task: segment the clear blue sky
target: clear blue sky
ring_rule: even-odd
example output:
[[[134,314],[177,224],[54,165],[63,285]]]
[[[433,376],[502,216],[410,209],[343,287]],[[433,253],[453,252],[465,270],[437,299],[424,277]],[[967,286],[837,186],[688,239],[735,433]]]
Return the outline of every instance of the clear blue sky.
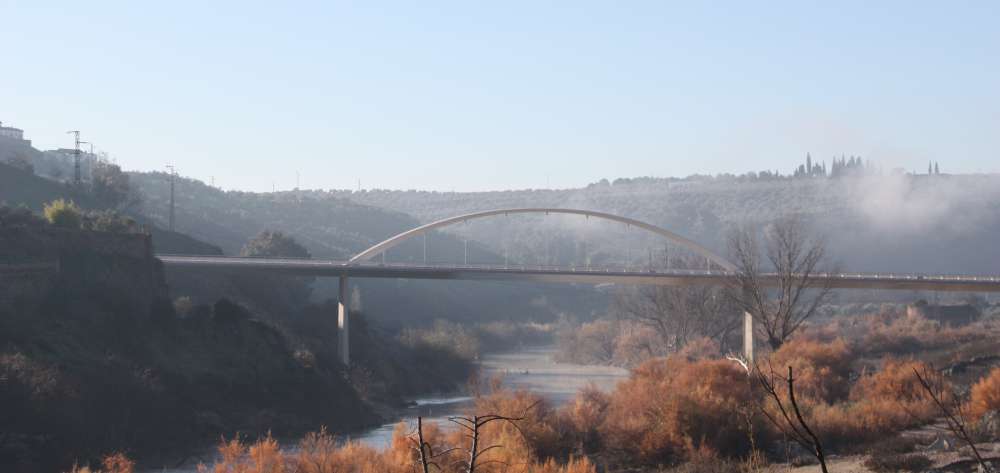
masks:
[[[998,172],[1000,163],[1000,2],[665,2],[273,2],[0,1],[0,121],[23,128],[41,149],[70,146],[65,130],[77,129],[129,169],[152,170],[173,162],[181,173],[232,189],[263,190],[292,188],[299,170],[304,188],[369,188],[471,190],[580,186],[606,177],[665,176],[771,169],[789,172],[809,151],[817,161],[841,154],[860,154],[890,167],[924,170],[929,160],[940,161],[943,172]]]

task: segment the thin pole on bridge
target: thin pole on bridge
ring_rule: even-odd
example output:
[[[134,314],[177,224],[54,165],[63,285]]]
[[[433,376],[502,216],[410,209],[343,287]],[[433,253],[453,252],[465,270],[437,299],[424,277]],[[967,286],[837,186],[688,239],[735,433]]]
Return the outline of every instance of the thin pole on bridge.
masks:
[[[630,269],[631,261],[631,242],[629,236],[630,225],[626,224],[626,235],[625,237],[627,250],[626,253],[626,261],[625,268],[627,272]]]
[[[468,266],[468,240],[467,237],[464,241],[464,265]]]
[[[349,297],[350,297],[348,276],[342,275],[339,279],[338,306],[338,351],[341,362],[346,366],[350,367],[349,330]]]
[[[504,240],[504,265],[505,269],[509,267],[509,238],[505,236]],[[505,219],[509,222],[509,213],[504,214]]]
[[[423,234],[423,262],[426,266],[427,262],[427,234],[425,231]]]

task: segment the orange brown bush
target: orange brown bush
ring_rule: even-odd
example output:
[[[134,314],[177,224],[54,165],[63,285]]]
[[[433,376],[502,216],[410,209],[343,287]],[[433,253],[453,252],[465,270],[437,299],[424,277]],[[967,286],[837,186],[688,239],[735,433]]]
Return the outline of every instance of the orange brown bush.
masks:
[[[103,469],[99,470],[94,470],[87,466],[82,467],[74,466],[69,473],[134,473],[135,469],[135,462],[129,458],[124,454],[119,452],[107,455],[102,459],[101,464]]]
[[[309,434],[293,449],[282,449],[276,440],[268,436],[251,443],[236,439],[225,441],[219,446],[220,460],[210,466],[199,466],[199,473],[411,473],[417,470],[419,455],[414,439],[414,427],[401,423],[395,428],[390,446],[384,450],[378,450],[358,442],[341,443],[324,430]],[[498,423],[489,425],[500,427],[485,429],[478,452],[492,445],[500,446],[485,453],[476,471],[483,473],[498,473],[504,471],[522,471],[526,473],[597,473],[594,465],[586,458],[569,458],[563,463],[552,457],[541,461],[528,441],[516,438],[517,429],[504,429]],[[468,459],[467,440],[460,430],[443,428],[428,422],[423,429],[424,440],[431,445],[435,454],[444,454],[434,459],[443,473],[459,473],[464,471],[462,462]],[[534,403],[530,395],[506,391],[492,395],[491,407],[519,409]],[[537,441],[547,436],[547,422],[535,421],[523,424],[526,435],[543,435],[533,438]],[[554,417],[542,417],[550,420]]]
[[[635,369],[630,379],[623,381],[611,395],[600,433],[610,449],[644,463],[655,464],[714,455],[741,456],[748,453],[750,430],[744,414],[757,401],[748,381],[746,372],[733,362],[726,360],[707,360],[691,361],[679,356],[672,356],[665,359],[652,359]],[[766,432],[762,424],[752,430],[752,435],[759,436]]]
[[[761,365],[761,369],[773,368],[778,374],[787,373],[787,367],[791,366],[796,380],[795,389],[797,398],[814,403],[831,403],[846,398],[849,393],[849,375],[854,358],[845,341],[839,338],[829,341],[804,338],[795,338],[785,343]]]
[[[977,382],[971,389],[968,413],[976,418],[980,418],[989,411],[1000,410],[1000,368],[995,368],[986,376]]]
[[[851,388],[849,399],[842,403],[817,405],[812,408],[810,417],[817,431],[832,446],[850,446],[879,439],[891,434],[932,421],[938,414],[932,399],[919,383],[914,372],[916,370],[936,383],[945,383],[942,377],[924,363],[915,361],[887,360],[882,369],[868,376],[864,376]]]

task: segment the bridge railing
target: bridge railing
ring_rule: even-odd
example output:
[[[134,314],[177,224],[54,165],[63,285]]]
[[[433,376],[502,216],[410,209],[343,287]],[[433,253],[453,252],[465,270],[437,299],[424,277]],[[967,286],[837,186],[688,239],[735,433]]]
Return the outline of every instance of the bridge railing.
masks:
[[[202,262],[208,264],[213,261],[238,263],[242,261],[256,263],[265,262],[269,265],[289,264],[316,267],[336,267],[387,268],[411,270],[451,270],[498,271],[513,272],[536,271],[557,273],[612,274],[696,276],[732,276],[734,272],[712,269],[680,269],[651,267],[639,264],[635,265],[570,266],[534,264],[489,264],[384,262],[370,261],[351,263],[345,261],[282,257],[283,258],[195,255],[159,254],[160,258]],[[814,278],[848,280],[883,280],[945,282],[949,281],[968,282],[984,282],[995,283],[1000,282],[1000,276],[956,274],[903,273],[881,272],[850,272],[828,273],[813,273]],[[778,276],[773,273],[764,273],[763,276]]]

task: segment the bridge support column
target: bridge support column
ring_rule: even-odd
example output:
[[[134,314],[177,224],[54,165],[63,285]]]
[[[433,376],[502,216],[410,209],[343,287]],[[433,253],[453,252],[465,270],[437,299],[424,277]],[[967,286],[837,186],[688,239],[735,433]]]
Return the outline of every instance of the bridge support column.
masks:
[[[754,359],[754,327],[753,318],[749,312],[744,312],[743,335],[743,351],[744,357],[748,363],[752,363]]]
[[[350,294],[348,276],[340,276],[339,281],[338,308],[338,349],[341,362],[346,366],[350,367],[349,330],[349,300]]]

